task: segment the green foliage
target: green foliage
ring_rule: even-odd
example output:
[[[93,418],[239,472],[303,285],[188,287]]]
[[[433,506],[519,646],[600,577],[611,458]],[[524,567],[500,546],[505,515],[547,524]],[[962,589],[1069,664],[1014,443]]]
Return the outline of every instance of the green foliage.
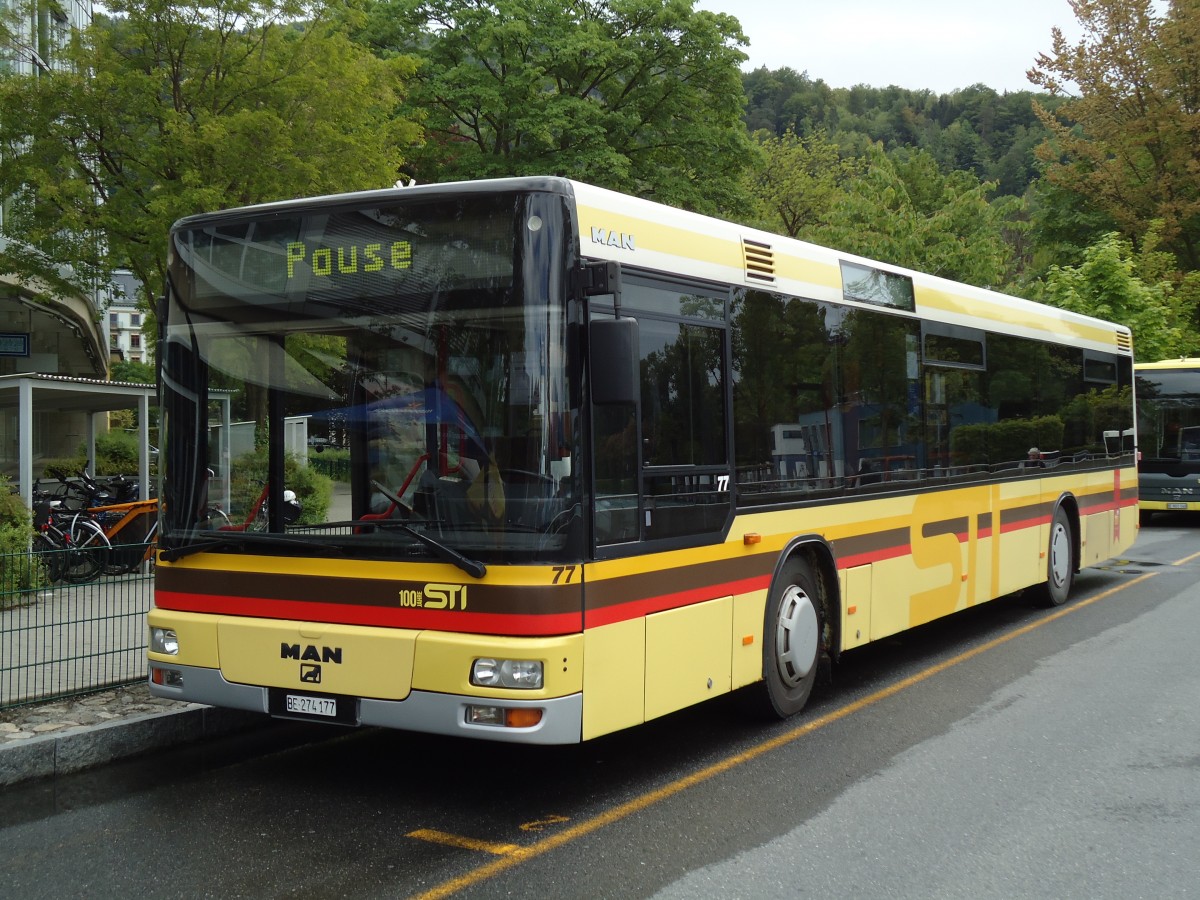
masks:
[[[332,499],[333,481],[314,467],[301,464],[294,456],[287,454],[284,463],[284,487],[295,492],[302,505],[302,512],[295,524],[319,524],[325,521]],[[233,518],[252,510],[267,479],[268,466],[266,448],[242,456],[235,460],[232,468],[233,476],[230,487],[232,508],[235,512]]]
[[[1132,406],[1129,386],[1111,386],[1104,389],[1077,396],[1064,408],[1065,432],[1064,436],[1068,446],[1084,447],[1094,454],[1102,454],[1106,451],[1102,430],[1116,426],[1115,430],[1123,430],[1133,426],[1130,414]]]
[[[1140,361],[1154,361],[1191,352],[1196,347],[1196,336],[1191,323],[1196,315],[1196,278],[1184,279],[1178,287],[1164,276],[1163,256],[1148,248],[1138,260],[1130,242],[1111,232],[1084,251],[1082,264],[1075,266],[1056,266],[1051,268],[1040,291],[1039,299],[1061,308],[1127,325],[1133,331],[1135,354]]]
[[[136,474],[139,470],[139,451],[137,439],[134,435],[121,431],[110,431],[97,436],[95,444],[96,452],[93,475],[103,476],[123,474],[127,475]]]
[[[1028,448],[1037,447],[1049,452],[1064,445],[1065,424],[1059,416],[1042,416],[1029,419],[1012,419],[991,423],[980,423],[960,426],[951,433],[952,457],[956,465],[980,464],[997,465],[1008,463],[1015,464],[1026,459]]]
[[[1011,246],[1006,242],[1006,231],[1019,228],[1016,218],[1021,202],[1013,198],[989,202],[987,195],[991,185],[980,182],[970,172],[941,173],[931,155],[922,151],[901,151],[889,155],[878,145],[871,146],[862,162],[862,176],[850,181],[830,209],[825,223],[800,230],[800,237],[849,252],[979,286],[1000,287],[1009,282],[1013,262]]]
[[[0,609],[15,605],[24,601],[22,593],[44,586],[46,582],[45,574],[36,557],[29,552],[34,532],[31,513],[24,505],[20,497],[12,492],[10,482],[6,476],[0,474]]]
[[[790,130],[803,137],[824,131],[846,151],[858,153],[867,145],[879,142],[888,152],[904,147],[923,150],[933,156],[942,172],[970,171],[981,181],[995,182],[997,195],[1022,196],[1038,175],[1035,150],[1048,134],[1033,110],[1034,93],[1025,91],[1001,94],[981,84],[945,94],[889,86],[882,88],[865,85],[835,89],[788,68],[773,71],[760,68],[742,76],[747,100],[745,120],[751,133],[763,129],[781,137]],[[1055,98],[1038,97],[1043,106],[1057,106]]]
[[[156,384],[156,374],[154,366],[143,362],[122,360],[112,364],[110,368],[110,379],[114,381],[143,384]]]
[[[1051,136],[1038,150],[1048,180],[1078,195],[1084,208],[1110,218],[1126,238],[1138,241],[1156,222],[1162,247],[1175,255],[1181,270],[1193,271],[1200,267],[1200,180],[1198,173],[1200,138],[1200,4],[1175,0],[1161,16],[1154,0],[1091,0],[1071,4],[1084,34],[1078,44],[1070,45],[1056,28],[1052,53],[1040,56],[1030,78],[1056,97],[1066,97],[1068,90],[1078,93],[1052,110],[1038,105],[1036,111]]]
[[[559,174],[703,212],[737,209],[743,205],[738,177],[749,161],[749,142],[740,117],[744,100],[739,69],[746,39],[732,16],[693,9],[694,0],[598,0],[586,3],[564,3],[554,0],[375,0],[359,36],[381,54],[408,53],[423,61],[404,109],[428,128],[428,144],[412,154],[409,168],[421,180],[449,180],[510,175]]]
[[[136,436],[120,430],[112,430],[98,435],[95,442],[96,460],[88,460],[85,446],[80,445],[76,456],[46,460],[43,466],[42,477],[54,477],[50,470],[58,470],[73,475],[86,468],[94,476],[131,475],[139,472],[139,450]]]
[[[413,124],[394,114],[414,63],[402,57],[381,60],[346,37],[348,7],[323,0],[182,0],[112,0],[91,26],[61,52],[66,68],[29,75],[0,74],[0,196],[6,197],[5,228],[27,242],[0,252],[0,272],[41,277],[52,289],[62,281],[58,265],[69,264],[81,286],[112,268],[129,267],[152,297],[163,287],[169,225],[181,216],[206,210],[294,196],[387,186],[394,183],[404,148],[418,138]]]
[[[72,476],[88,466],[89,462],[81,447],[77,456],[46,459],[44,463],[41,478],[54,478],[52,470],[64,472]]]
[[[778,138],[765,131],[755,135],[759,152],[759,161],[748,177],[750,194],[758,203],[763,229],[796,237],[802,232],[812,233],[826,224],[834,208],[859,170],[858,160],[842,158],[836,145],[821,130],[803,138],[790,129]]]

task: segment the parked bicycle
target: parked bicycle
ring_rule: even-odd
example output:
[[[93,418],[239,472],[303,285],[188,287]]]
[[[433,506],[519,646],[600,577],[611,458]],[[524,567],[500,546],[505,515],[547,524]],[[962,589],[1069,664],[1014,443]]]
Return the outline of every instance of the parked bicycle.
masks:
[[[71,535],[78,535],[90,522],[100,527],[112,548],[102,566],[104,574],[117,575],[132,573],[144,563],[152,562],[157,545],[158,499],[136,500],[136,482],[129,482],[121,475],[107,488],[101,486],[84,468],[73,477],[60,470],[51,468],[50,473],[67,486],[68,503],[74,508],[70,529]]]
[[[86,519],[73,525],[64,521],[65,516],[56,505],[56,501],[43,495],[34,505],[34,528],[33,549],[40,557],[51,582],[63,581],[79,584],[95,580],[103,572],[111,551],[111,543],[98,524]]]

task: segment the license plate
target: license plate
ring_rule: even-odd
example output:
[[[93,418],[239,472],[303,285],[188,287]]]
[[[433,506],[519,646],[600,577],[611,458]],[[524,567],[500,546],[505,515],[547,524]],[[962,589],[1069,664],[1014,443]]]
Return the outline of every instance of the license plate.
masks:
[[[1187,503],[1177,502],[1171,502],[1167,504],[1167,508],[1173,510],[1186,510],[1188,507]]]
[[[287,694],[285,698],[285,708],[287,712],[292,714],[313,715],[335,718],[337,717],[337,703],[335,699],[326,697],[317,697]]]

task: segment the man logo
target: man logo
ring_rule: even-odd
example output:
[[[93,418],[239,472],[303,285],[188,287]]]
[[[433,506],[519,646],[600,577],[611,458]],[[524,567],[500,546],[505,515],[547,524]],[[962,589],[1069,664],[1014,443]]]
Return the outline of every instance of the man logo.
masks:
[[[303,648],[298,644],[281,643],[280,658],[311,662],[319,662],[337,664],[342,664],[342,648],[338,647],[307,645]]]
[[[311,664],[301,664],[300,671],[300,681],[304,683],[321,684],[322,670],[321,665]]]
[[[635,251],[635,238],[633,234],[607,230],[603,228],[592,226],[591,231],[591,242],[624,250]]]

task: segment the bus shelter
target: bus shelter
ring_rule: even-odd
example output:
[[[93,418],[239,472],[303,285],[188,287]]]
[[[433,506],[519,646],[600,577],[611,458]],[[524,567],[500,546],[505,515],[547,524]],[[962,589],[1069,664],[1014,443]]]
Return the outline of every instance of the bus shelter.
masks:
[[[12,469],[14,443],[19,493],[26,505],[31,507],[34,480],[35,440],[35,418],[46,431],[74,427],[63,424],[69,421],[83,421],[83,437],[88,460],[94,460],[96,435],[107,429],[107,413],[116,410],[128,409],[137,411],[139,459],[137,476],[142,497],[150,497],[150,475],[149,411],[152,404],[157,405],[156,385],[105,381],[73,377],[30,373],[0,376],[0,413],[3,417],[5,468]]]

